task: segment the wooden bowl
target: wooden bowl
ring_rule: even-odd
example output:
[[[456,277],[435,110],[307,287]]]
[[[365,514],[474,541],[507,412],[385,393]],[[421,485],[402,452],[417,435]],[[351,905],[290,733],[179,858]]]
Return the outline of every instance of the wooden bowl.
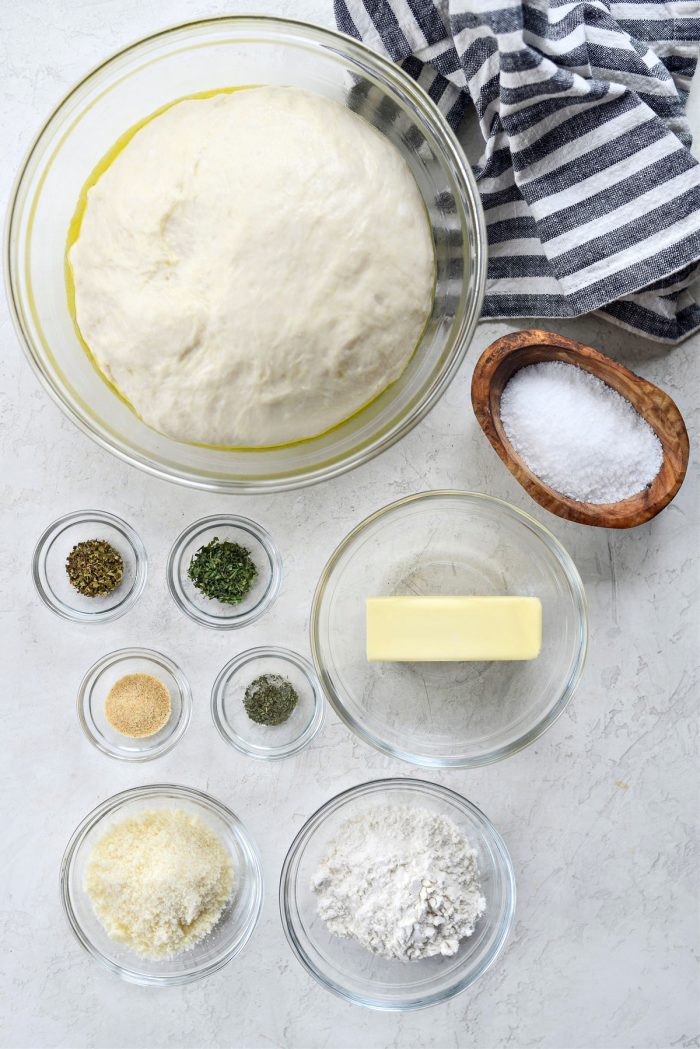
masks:
[[[689,455],[689,439],[683,419],[674,401],[659,388],[592,348],[551,332],[535,330],[528,330],[512,333],[497,340],[486,349],[477,363],[472,380],[471,395],[474,411],[481,427],[503,462],[532,498],[552,513],[571,521],[600,527],[629,528],[645,523],[667,506],[679,489],[685,477]],[[509,442],[500,420],[500,401],[504,387],[515,372],[526,365],[556,360],[576,365],[599,378],[627,399],[657,434],[663,449],[663,462],[659,473],[645,490],[624,500],[610,504],[595,504],[573,500],[552,489],[530,470]]]

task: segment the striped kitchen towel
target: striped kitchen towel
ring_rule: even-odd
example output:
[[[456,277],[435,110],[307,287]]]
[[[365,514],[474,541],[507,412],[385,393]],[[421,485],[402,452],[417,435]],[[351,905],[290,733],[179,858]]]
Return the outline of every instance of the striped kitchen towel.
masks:
[[[400,63],[424,87],[455,128],[471,100],[487,146],[475,171],[486,216],[490,255],[483,317],[571,317],[595,310],[629,329],[660,341],[676,342],[700,327],[700,167],[689,151],[690,131],[683,111],[700,46],[700,1],[686,0],[334,0],[338,28]]]

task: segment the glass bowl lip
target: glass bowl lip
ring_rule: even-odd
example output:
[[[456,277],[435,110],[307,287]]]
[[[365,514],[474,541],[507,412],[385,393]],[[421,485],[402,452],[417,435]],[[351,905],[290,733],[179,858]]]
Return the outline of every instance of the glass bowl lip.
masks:
[[[270,645],[254,647],[239,654],[227,662],[217,676],[212,688],[210,705],[212,719],[216,728],[224,741],[246,756],[258,759],[275,761],[298,753],[309,745],[320,729],[325,718],[325,706],[324,695],[315,669],[311,662],[299,653],[285,647]],[[275,748],[261,748],[249,743],[239,735],[226,729],[221,711],[224,688],[233,673],[254,659],[267,656],[291,663],[304,674],[311,687],[314,699],[312,714],[306,727],[297,738],[286,745]]]
[[[25,356],[39,382],[55,404],[91,440],[121,460],[157,478],[199,490],[226,493],[264,494],[274,491],[290,491],[340,476],[378,456],[407,434],[433,409],[453,380],[465,358],[481,313],[486,286],[487,250],[486,225],[475,177],[453,130],[425,90],[398,65],[347,34],[303,20],[262,15],[239,14],[198,19],[176,24],[135,40],[93,67],[59,99],[30,143],[11,186],[4,227],[3,266],[6,295],[15,332]],[[472,297],[467,301],[463,295],[455,322],[459,326],[453,340],[453,352],[442,372],[405,415],[382,427],[373,437],[354,448],[353,454],[325,458],[320,464],[286,474],[283,470],[252,478],[224,476],[216,470],[203,474],[181,468],[168,461],[158,461],[105,434],[101,425],[86,419],[62,386],[46,369],[34,346],[34,340],[25,329],[15,277],[15,230],[22,189],[43,138],[74,97],[113,63],[158,40],[223,24],[301,34],[311,46],[331,47],[364,63],[399,87],[444,149],[462,191],[454,196],[462,224],[468,225],[473,245]]]
[[[85,624],[110,622],[127,613],[137,602],[145,587],[148,571],[148,561],[146,549],[140,537],[130,524],[116,515],[106,511],[88,509],[69,512],[55,520],[43,530],[36,544],[32,557],[32,579],[38,595],[47,608],[67,621]],[[134,555],[135,567],[134,579],[131,586],[119,603],[109,608],[93,612],[76,609],[55,601],[45,587],[41,578],[50,541],[68,527],[82,522],[95,522],[108,525],[118,531],[128,543]]]
[[[100,658],[87,670],[82,679],[77,694],[76,704],[78,719],[85,735],[91,744],[102,753],[111,758],[128,762],[143,762],[155,759],[169,752],[185,734],[191,718],[192,708],[192,694],[189,682],[182,670],[174,661],[164,654],[156,650],[143,647],[126,647],[111,652]],[[118,746],[109,747],[92,732],[85,712],[85,708],[92,690],[91,683],[94,677],[113,664],[129,658],[138,658],[147,659],[164,668],[170,673],[176,682],[180,694],[181,708],[180,716],[167,737],[156,746],[136,752],[122,752]]]
[[[380,752],[423,768],[475,768],[489,765],[515,754],[531,744],[553,725],[565,710],[579,683],[586,660],[588,645],[588,605],[582,580],[571,556],[549,529],[526,512],[502,499],[481,493],[455,489],[438,489],[411,494],[384,506],[365,518],[344,537],[332,553],[322,571],[313,596],[309,625],[311,654],[324,692],[331,707],[353,734]],[[477,757],[450,759],[434,758],[412,753],[386,743],[364,726],[346,710],[323,663],[319,638],[320,607],[332,572],[340,558],[362,532],[377,520],[413,502],[446,498],[462,498],[469,502],[492,504],[513,519],[524,524],[539,537],[561,566],[571,591],[579,624],[578,650],[574,665],[559,698],[551,711],[514,742]]]
[[[263,904],[264,886],[262,864],[258,848],[243,822],[225,805],[210,795],[195,788],[169,783],[158,783],[129,788],[106,799],[88,813],[73,832],[61,860],[59,883],[62,907],[70,928],[78,942],[89,955],[104,967],[127,982],[141,985],[160,986],[180,986],[203,978],[221,969],[245,947],[258,924]],[[115,962],[102,953],[92,942],[83,929],[73,909],[70,897],[69,877],[74,856],[88,833],[104,818],[131,800],[155,798],[164,796],[191,801],[215,812],[236,836],[246,860],[246,868],[254,881],[254,901],[250,916],[238,939],[210,963],[181,973],[157,975],[144,973]]]
[[[405,1012],[418,1010],[445,1002],[463,991],[483,975],[494,963],[504,948],[513,923],[517,897],[514,867],[504,839],[486,815],[474,804],[451,788],[428,781],[407,776],[385,778],[368,781],[346,789],[327,800],[306,820],[289,847],[282,866],[279,885],[279,902],[281,921],[288,942],[294,954],[303,966],[323,987],[347,1001],[376,1011]],[[290,882],[292,865],[303,850],[315,830],[324,823],[327,817],[341,810],[354,798],[395,790],[414,790],[417,795],[436,797],[470,815],[479,825],[481,833],[489,842],[498,858],[505,885],[506,906],[496,939],[482,962],[447,989],[424,996],[414,1001],[396,1001],[391,1003],[354,994],[322,973],[311,960],[296,932],[289,905],[289,898],[294,882]]]
[[[244,516],[232,514],[212,514],[194,521],[178,535],[169,552],[166,568],[166,579],[169,592],[178,608],[195,622],[215,630],[228,630],[240,628],[256,621],[271,607],[278,595],[282,583],[283,563],[279,548],[270,534],[261,524]],[[246,611],[232,614],[227,617],[214,618],[197,608],[185,595],[178,592],[179,573],[178,566],[183,550],[194,534],[214,527],[233,527],[249,533],[259,542],[266,552],[270,567],[270,579],[267,587],[257,603]]]

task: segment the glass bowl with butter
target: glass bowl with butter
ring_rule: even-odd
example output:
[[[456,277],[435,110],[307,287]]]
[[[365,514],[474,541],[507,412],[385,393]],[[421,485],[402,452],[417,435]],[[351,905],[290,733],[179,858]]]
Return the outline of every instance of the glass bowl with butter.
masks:
[[[399,67],[347,36],[304,23],[274,18],[237,16],[198,21],[158,33],[121,51],[88,74],[64,99],[40,132],[21,167],[12,195],[7,226],[6,271],[11,314],[28,360],[48,393],[71,420],[103,447],[151,474],[198,488],[218,491],[261,492],[287,489],[333,477],[377,455],[411,429],[439,399],[463,360],[481,309],[486,261],[484,222],[473,176],[455,136],[427,93]],[[357,112],[397,149],[413,174],[427,215],[434,248],[435,282],[432,311],[415,350],[400,377],[349,418],[314,438],[262,448],[220,447],[174,439],[147,425],[103,375],[83,347],[71,307],[65,254],[82,189],[128,133],[177,100],[258,85],[300,88]],[[262,205],[252,239],[265,237],[267,216]]]
[[[437,491],[410,496],[377,511],[351,531],[330,557],[315,591],[310,624],[312,656],[323,688],[335,712],[357,736],[386,754],[426,767],[477,767],[508,757],[538,738],[563,712],[580,679],[587,650],[587,607],[582,581],[570,557],[553,535],[527,514],[499,499],[469,492]]]

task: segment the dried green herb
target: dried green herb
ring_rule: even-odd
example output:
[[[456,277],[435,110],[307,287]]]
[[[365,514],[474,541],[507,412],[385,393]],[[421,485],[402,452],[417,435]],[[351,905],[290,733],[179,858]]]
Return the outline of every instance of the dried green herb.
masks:
[[[215,536],[211,542],[201,547],[192,558],[188,570],[188,576],[196,588],[207,597],[228,604],[239,604],[249,592],[258,573],[249,551],[240,544],[226,540],[221,541]]]
[[[104,597],[113,592],[123,581],[124,567],[122,557],[107,540],[90,539],[79,543],[73,547],[66,560],[66,570],[70,583],[81,595],[89,597]]]
[[[246,688],[243,701],[245,709],[250,719],[257,723],[265,725],[279,725],[287,720],[295,708],[298,701],[298,694],[289,680],[277,674],[264,674],[257,678]]]

